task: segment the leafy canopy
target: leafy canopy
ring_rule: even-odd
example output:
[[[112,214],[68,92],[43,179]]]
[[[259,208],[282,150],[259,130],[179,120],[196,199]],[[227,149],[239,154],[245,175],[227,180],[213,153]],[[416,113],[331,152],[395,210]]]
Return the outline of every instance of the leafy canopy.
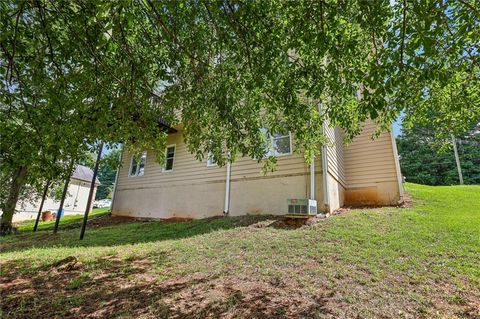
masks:
[[[28,164],[37,161],[39,154],[53,154],[60,158],[69,157],[100,139],[112,144],[123,141],[129,150],[156,149],[160,160],[167,135],[158,124],[159,116],[173,125],[181,123],[188,148],[201,159],[210,151],[219,164],[224,164],[228,153],[263,158],[265,152],[261,128],[292,131],[300,148],[307,149],[307,158],[314,144],[322,141],[321,124],[328,117],[333,125],[342,127],[350,137],[358,133],[362,121],[371,116],[385,130],[403,109],[407,120],[430,120],[431,110],[435,110],[436,121],[445,134],[460,131],[480,118],[479,93],[479,51],[480,35],[478,1],[467,0],[457,1],[283,1],[274,0],[170,1],[135,0],[122,1],[36,0],[14,0],[0,3],[1,25],[1,43],[0,68],[2,90],[0,96],[2,122],[9,123],[1,130],[11,130],[23,135],[21,153]],[[10,157],[15,165],[21,165],[20,154],[9,149],[2,157]]]

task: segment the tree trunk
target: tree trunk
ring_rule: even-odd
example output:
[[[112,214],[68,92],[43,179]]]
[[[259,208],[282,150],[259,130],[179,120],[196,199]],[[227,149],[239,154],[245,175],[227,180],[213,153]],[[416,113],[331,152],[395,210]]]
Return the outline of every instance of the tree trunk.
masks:
[[[13,217],[19,196],[26,179],[27,170],[27,166],[19,166],[13,174],[12,178],[9,194],[3,208],[3,214],[1,219],[0,230],[0,235],[4,236],[5,235],[12,233],[12,223]]]
[[[46,184],[45,185],[44,190],[40,204],[40,206],[37,215],[33,230],[35,232],[37,231],[39,220],[42,213],[42,210],[47,196],[48,190],[50,186],[51,180],[47,180]]]

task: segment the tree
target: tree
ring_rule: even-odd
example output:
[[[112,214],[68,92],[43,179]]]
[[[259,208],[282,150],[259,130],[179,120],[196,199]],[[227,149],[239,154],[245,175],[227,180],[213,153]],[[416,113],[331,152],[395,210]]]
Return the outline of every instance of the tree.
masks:
[[[63,182],[70,173],[67,169],[67,162],[71,155],[65,149],[61,151],[48,141],[53,137],[50,132],[42,131],[41,136],[37,130],[26,121],[26,113],[23,108],[15,112],[11,110],[0,113],[2,127],[0,134],[1,147],[0,149],[1,175],[0,196],[2,213],[2,225],[7,225],[0,228],[1,234],[10,232],[12,216],[19,200],[28,200],[33,201],[41,192],[47,182],[54,183]],[[81,158],[81,150],[78,148],[70,150]],[[10,116],[9,112],[15,113]]]
[[[31,168],[45,166],[46,154],[52,154],[65,162],[101,140],[113,145],[121,141],[127,150],[137,153],[142,149],[153,149],[161,161],[167,135],[157,120],[174,125],[183,122],[183,133],[189,150],[200,159],[211,153],[220,166],[240,155],[265,158],[263,128],[273,131],[288,130],[295,134],[298,149],[306,149],[306,159],[320,151],[315,145],[324,141],[321,125],[327,117],[333,125],[343,128],[350,138],[359,132],[360,123],[370,116],[385,130],[403,109],[408,119],[428,119],[429,109],[438,110],[438,124],[444,117],[459,119],[448,122],[448,131],[459,131],[474,120],[480,118],[478,44],[480,40],[479,11],[475,2],[438,0],[417,2],[399,1],[280,1],[276,0],[226,1],[145,1],[12,0],[0,3],[1,28],[0,63],[1,84],[0,102],[2,122],[9,123],[2,130],[12,129],[25,139],[20,140],[12,134],[1,143],[22,143],[21,152],[12,152],[4,177],[9,200],[2,202],[4,216],[11,216],[18,192],[30,177],[32,181],[44,176]],[[443,97],[453,92],[458,93],[452,100],[462,99],[463,103],[445,104]],[[2,226],[11,227],[11,217],[2,219]],[[265,166],[274,167],[275,158],[268,158]],[[465,117],[466,105],[472,113]]]
[[[71,160],[76,160],[100,139],[112,143],[127,141],[142,147],[148,146],[152,147],[162,143],[164,133],[158,123],[159,111],[150,105],[151,90],[144,89],[142,85],[133,85],[137,76],[142,77],[151,72],[150,78],[158,78],[155,68],[147,69],[139,62],[135,63],[125,56],[125,47],[116,45],[114,40],[108,41],[107,28],[114,27],[114,36],[122,36],[118,20],[124,21],[125,16],[117,16],[117,24],[98,26],[97,10],[102,7],[89,2],[82,9],[78,3],[63,2],[47,3],[43,1],[22,1],[17,3],[0,2],[2,30],[1,47],[0,70],[2,78],[0,96],[2,127],[2,147],[1,151],[2,169],[2,207],[2,233],[9,232],[16,204],[25,185],[38,184],[57,175],[53,168],[54,164],[66,166]],[[102,19],[107,23],[107,16]]]
[[[407,181],[417,183],[431,185],[450,185],[459,184],[459,179],[455,160],[451,146],[449,148],[441,147],[445,145],[445,141],[438,140],[438,136],[433,125],[424,126],[417,124],[412,127],[404,127],[401,134],[397,139],[398,152],[401,157],[400,163],[402,172]],[[457,138],[459,156],[464,177],[465,184],[480,184],[480,135],[477,128]]]
[[[120,163],[120,149],[114,149],[104,156],[100,165],[98,177],[101,184],[97,189],[96,198],[97,200],[101,199],[112,198],[113,193],[113,189],[115,181],[117,170]]]

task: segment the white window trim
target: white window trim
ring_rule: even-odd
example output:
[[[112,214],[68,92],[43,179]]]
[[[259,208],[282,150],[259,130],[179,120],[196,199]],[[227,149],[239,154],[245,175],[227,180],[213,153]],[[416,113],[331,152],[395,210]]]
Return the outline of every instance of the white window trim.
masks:
[[[207,162],[206,160],[207,167],[218,167],[218,163],[216,162],[212,164],[213,163],[209,163],[210,159],[210,158],[212,154],[209,152],[207,156]]]
[[[162,167],[162,172],[166,173],[173,172],[175,166],[176,148],[176,144],[169,144],[171,145],[167,145],[165,149],[165,163],[163,169]],[[168,170],[166,169],[167,153],[167,149],[170,147],[174,147],[174,154],[173,159],[172,168]]]
[[[141,158],[145,155],[144,173],[142,175],[138,175],[138,172],[140,168],[140,165],[137,165],[136,173],[135,174],[131,174],[132,167],[134,162],[135,158],[132,154],[131,159],[131,160],[128,172],[128,176],[131,177],[137,177],[144,176],[145,174],[145,170],[147,162],[147,151],[143,151],[141,157],[140,156],[140,161],[141,163]]]

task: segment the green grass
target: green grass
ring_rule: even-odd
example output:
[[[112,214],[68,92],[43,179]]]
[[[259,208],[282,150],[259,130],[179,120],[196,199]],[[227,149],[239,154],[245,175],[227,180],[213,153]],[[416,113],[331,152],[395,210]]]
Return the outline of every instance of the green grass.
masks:
[[[61,224],[66,225],[70,225],[82,222],[83,218],[82,214],[76,215],[67,215],[61,218]],[[19,231],[26,231],[33,230],[34,225],[36,220],[29,220],[19,223],[18,223],[17,227]],[[100,216],[105,215],[109,213],[109,208],[95,208],[88,216],[94,218]],[[49,220],[51,221],[44,222],[40,220],[38,230],[44,230],[53,229],[55,223],[55,219]]]
[[[87,316],[93,313],[109,317],[139,317],[143,318],[224,316],[239,317],[314,316],[371,317],[472,317],[480,307],[480,186],[433,187],[407,184],[407,189],[414,199],[413,208],[355,209],[320,222],[314,226],[291,229],[275,228],[272,216],[215,218],[181,223],[135,222],[109,226],[88,228],[85,241],[78,241],[78,219],[66,217],[57,236],[51,233],[51,224],[42,225],[41,231],[31,234],[31,222],[20,225],[20,234],[2,240],[2,276],[20,283],[2,290],[2,299],[8,300],[7,306],[2,303],[4,317],[46,317],[63,312],[67,315]],[[68,256],[75,256],[79,262],[70,270],[48,268],[52,263]],[[55,304],[51,300],[74,295],[76,302]],[[49,290],[52,281],[62,286],[47,296],[37,292]]]

